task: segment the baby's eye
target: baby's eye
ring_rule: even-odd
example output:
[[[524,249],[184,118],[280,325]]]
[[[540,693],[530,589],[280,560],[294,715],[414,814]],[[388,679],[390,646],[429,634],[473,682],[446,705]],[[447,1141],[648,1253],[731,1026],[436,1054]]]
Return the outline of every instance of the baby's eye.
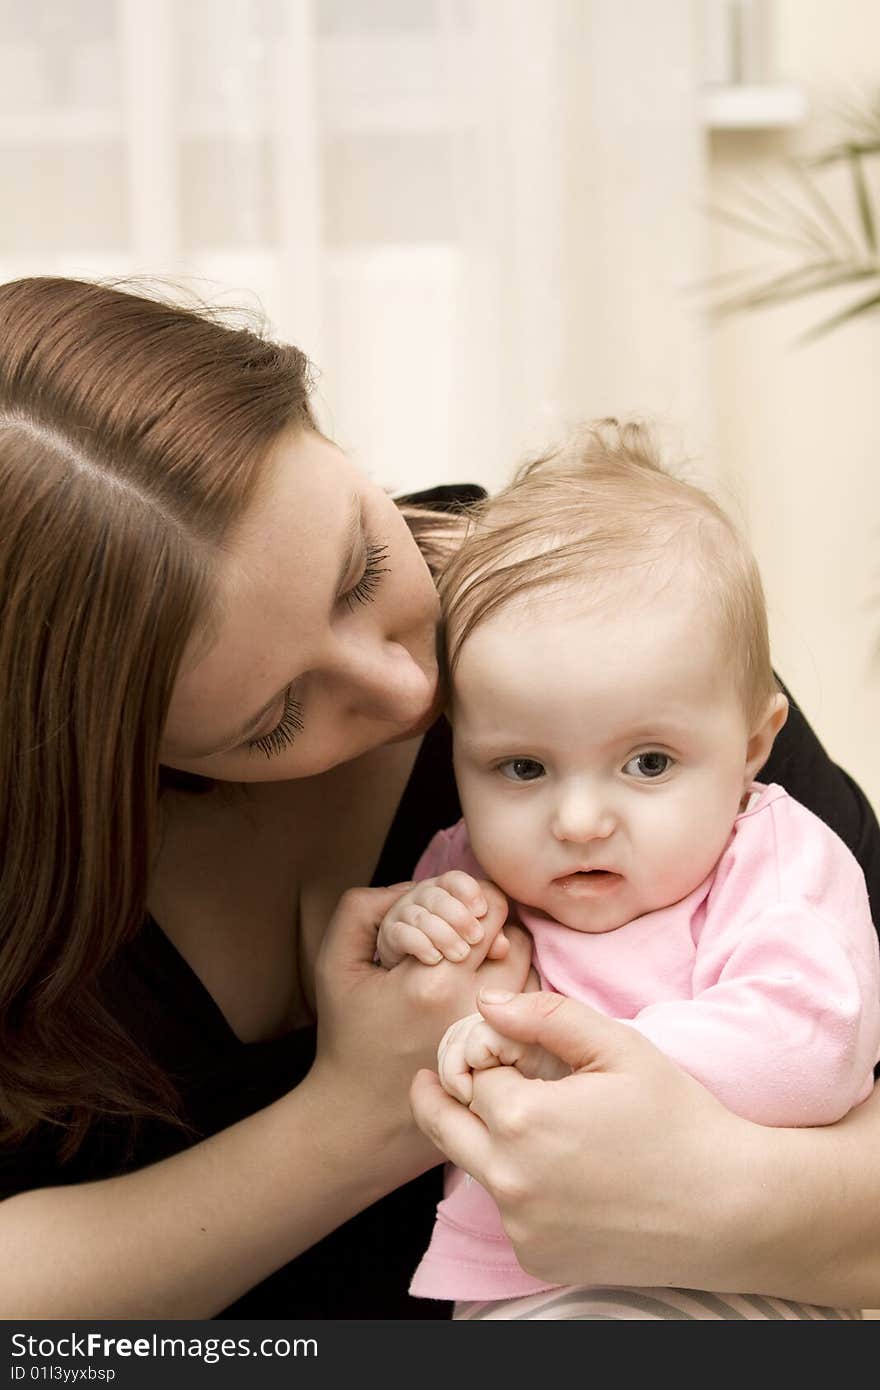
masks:
[[[656,751],[649,751],[636,756],[628,761],[624,766],[623,771],[628,775],[641,780],[657,779],[667,772],[673,763],[673,759],[667,754]]]
[[[545,770],[543,764],[536,760],[529,758],[513,758],[498,765],[498,771],[509,780],[517,782],[524,782],[536,780],[543,776]]]

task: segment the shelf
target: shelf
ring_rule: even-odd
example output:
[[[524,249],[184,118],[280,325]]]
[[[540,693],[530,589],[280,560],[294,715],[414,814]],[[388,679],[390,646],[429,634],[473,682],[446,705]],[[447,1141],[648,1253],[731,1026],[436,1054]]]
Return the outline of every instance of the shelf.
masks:
[[[796,85],[727,85],[709,86],[704,89],[702,99],[704,125],[711,130],[765,130],[791,128],[804,122],[808,114],[808,103],[804,91]]]

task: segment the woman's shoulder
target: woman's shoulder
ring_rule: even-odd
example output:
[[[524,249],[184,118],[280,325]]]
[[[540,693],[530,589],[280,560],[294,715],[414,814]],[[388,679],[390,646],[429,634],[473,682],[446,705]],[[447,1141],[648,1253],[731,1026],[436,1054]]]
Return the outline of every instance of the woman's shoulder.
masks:
[[[484,500],[487,495],[485,488],[475,484],[454,483],[442,485],[394,498],[398,506],[420,508],[441,511],[456,511],[462,507]]]

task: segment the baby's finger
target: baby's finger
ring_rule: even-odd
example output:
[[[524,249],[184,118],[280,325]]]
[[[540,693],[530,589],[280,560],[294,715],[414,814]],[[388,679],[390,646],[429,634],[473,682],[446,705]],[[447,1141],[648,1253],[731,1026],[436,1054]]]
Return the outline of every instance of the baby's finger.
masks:
[[[388,970],[408,956],[414,958],[426,965],[435,965],[444,958],[427,936],[417,928],[401,922],[396,922],[388,928],[379,942],[379,958],[382,965]]]
[[[473,1096],[473,1080],[470,1070],[463,1065],[460,1057],[453,1056],[437,1069],[441,1084],[446,1092],[463,1105],[469,1105]]]
[[[482,1071],[502,1065],[509,1066],[516,1065],[525,1050],[524,1045],[503,1035],[484,1021],[482,1026],[475,1025],[462,1036],[463,1063],[471,1071]]]
[[[488,911],[488,903],[483,889],[478,881],[465,871],[456,869],[448,871],[438,876],[434,881],[436,885],[444,889],[463,904],[477,917],[483,916]]]
[[[458,1019],[446,1029],[438,1047],[438,1057],[442,1056],[454,1042],[460,1040],[469,1029],[486,1021],[480,1013],[475,1012]]]
[[[493,1158],[494,1144],[493,1137],[486,1125],[473,1111],[457,1103],[443,1090],[436,1073],[421,1069],[414,1078],[410,1092],[410,1102],[417,1125],[442,1154],[470,1172],[477,1180],[488,1186],[486,1175]],[[526,1084],[520,1077],[521,1086]]]
[[[408,953],[429,964],[437,964],[443,957],[453,962],[459,962],[465,959],[469,953],[470,947],[444,917],[431,912],[428,908],[417,903],[410,903],[403,907],[396,919],[396,933],[394,937],[394,945],[412,942],[412,930],[421,934],[433,948],[434,954],[428,959],[420,952],[409,949]]]
[[[424,890],[418,894],[417,902],[434,915],[443,919],[464,940],[472,944],[478,944],[484,937],[485,929],[481,920],[461,901],[438,883],[425,886]]]
[[[448,1029],[438,1048],[438,1075],[445,1090],[464,1105],[469,1105],[473,1094],[473,1087],[470,1069],[465,1060],[465,1047],[468,1034],[473,1027],[486,1026],[480,1015],[471,1015],[463,1019],[459,1020]]]

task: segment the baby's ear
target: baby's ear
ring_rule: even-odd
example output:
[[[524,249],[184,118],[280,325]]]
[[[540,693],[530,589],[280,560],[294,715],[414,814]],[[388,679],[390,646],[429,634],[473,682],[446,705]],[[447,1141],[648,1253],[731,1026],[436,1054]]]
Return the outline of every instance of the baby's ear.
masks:
[[[752,782],[769,757],[776,737],[786,721],[789,707],[787,697],[778,691],[768,702],[748,741],[744,774],[744,783],[746,787]]]

